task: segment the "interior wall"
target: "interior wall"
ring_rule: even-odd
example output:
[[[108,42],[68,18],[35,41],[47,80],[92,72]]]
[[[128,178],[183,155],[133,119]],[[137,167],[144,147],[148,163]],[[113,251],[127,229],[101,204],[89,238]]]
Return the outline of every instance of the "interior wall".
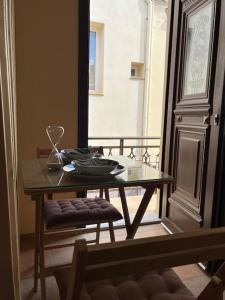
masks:
[[[77,78],[78,42],[78,0],[69,0],[65,1],[59,0],[15,0],[15,20],[16,42],[17,98],[18,124],[18,141],[19,181],[20,230],[23,234],[32,232],[34,227],[34,206],[29,197],[24,195],[22,186],[21,165],[22,159],[36,158],[36,148],[50,148],[50,143],[45,132],[46,125],[60,125],[64,127],[65,133],[60,147],[72,147],[76,146],[77,140]]]

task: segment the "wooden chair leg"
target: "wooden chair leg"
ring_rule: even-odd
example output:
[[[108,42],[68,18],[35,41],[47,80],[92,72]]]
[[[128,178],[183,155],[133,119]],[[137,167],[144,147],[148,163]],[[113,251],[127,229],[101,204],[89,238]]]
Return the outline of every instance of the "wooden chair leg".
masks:
[[[99,244],[100,238],[100,232],[101,224],[97,224],[96,231],[96,244]]]
[[[35,243],[34,256],[34,292],[37,292],[38,284],[38,268],[39,262],[38,255],[39,257],[38,249]]]
[[[111,242],[115,242],[115,236],[114,231],[113,222],[109,222],[109,226],[110,238]],[[105,191],[105,196],[107,201],[110,202],[109,190],[107,189],[103,190]]]
[[[113,222],[109,222],[109,226],[110,238],[111,242],[115,242],[115,236],[114,231]]]
[[[102,198],[103,198],[103,189],[100,189],[99,193],[99,197]]]
[[[109,190],[107,189],[105,189],[104,192],[105,192],[105,196],[106,200],[110,202]],[[102,192],[103,194],[103,189]]]
[[[206,286],[197,299],[200,300],[212,300],[210,299],[217,300],[223,300],[223,293],[225,286],[224,287],[225,277],[225,263],[223,263],[211,279],[207,286]]]
[[[47,195],[47,199],[50,200],[54,199],[53,198],[53,194],[52,193],[48,193]]]
[[[210,281],[203,291],[201,293],[197,299],[200,300],[223,300],[223,296],[224,284],[222,280],[218,277],[213,275]]]

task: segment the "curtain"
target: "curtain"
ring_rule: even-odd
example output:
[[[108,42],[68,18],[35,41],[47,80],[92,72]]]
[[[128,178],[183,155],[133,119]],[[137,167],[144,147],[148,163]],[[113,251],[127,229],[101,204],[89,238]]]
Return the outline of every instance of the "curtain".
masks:
[[[20,299],[19,286],[18,232],[17,193],[17,139],[16,118],[16,114],[15,61],[15,48],[14,44],[15,40],[14,19],[14,5],[13,0],[0,0],[0,106],[1,104],[0,112],[1,116],[0,117],[1,124],[0,125],[0,148],[1,146],[0,157],[1,181],[2,197],[1,201],[5,201],[2,204],[1,212],[0,226],[5,226],[1,233],[5,234],[5,241],[3,244],[9,243],[5,247],[9,247],[10,252],[5,254],[5,260],[8,259],[9,273],[11,269],[11,280],[8,275],[8,282],[9,286],[5,286],[5,292],[8,288],[13,295],[14,299]],[[5,248],[1,246],[2,252]]]

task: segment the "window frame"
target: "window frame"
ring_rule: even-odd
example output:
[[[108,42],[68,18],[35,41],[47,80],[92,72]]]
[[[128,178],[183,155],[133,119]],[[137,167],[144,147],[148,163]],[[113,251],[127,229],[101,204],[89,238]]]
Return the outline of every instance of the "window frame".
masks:
[[[91,21],[90,24],[90,32],[95,32],[95,77],[95,87],[94,89],[90,89],[90,84],[89,87],[89,95],[103,95],[103,80],[104,52],[104,24],[99,22]],[[89,62],[89,67],[90,65],[90,60]]]
[[[95,91],[96,89],[96,49],[97,39],[97,35],[96,31],[90,30],[89,37],[89,91]],[[93,65],[90,63],[91,61],[92,58],[94,62],[93,67],[94,65],[93,71],[94,69],[93,83],[93,87],[95,88],[90,88],[90,84],[91,74],[90,70],[91,70],[90,66]],[[92,55],[91,55],[91,51],[93,51]],[[93,41],[93,46],[92,44]],[[92,56],[93,54],[93,57],[90,56]]]

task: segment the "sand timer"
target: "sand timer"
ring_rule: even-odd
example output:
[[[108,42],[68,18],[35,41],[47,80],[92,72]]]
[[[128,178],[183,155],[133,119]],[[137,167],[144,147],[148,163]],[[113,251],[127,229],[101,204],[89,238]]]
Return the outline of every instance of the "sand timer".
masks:
[[[63,136],[64,132],[64,128],[60,126],[47,126],[46,131],[53,148],[48,158],[47,163],[48,168],[52,170],[59,169],[62,167],[63,163],[60,153],[57,147],[58,147],[58,145]]]

